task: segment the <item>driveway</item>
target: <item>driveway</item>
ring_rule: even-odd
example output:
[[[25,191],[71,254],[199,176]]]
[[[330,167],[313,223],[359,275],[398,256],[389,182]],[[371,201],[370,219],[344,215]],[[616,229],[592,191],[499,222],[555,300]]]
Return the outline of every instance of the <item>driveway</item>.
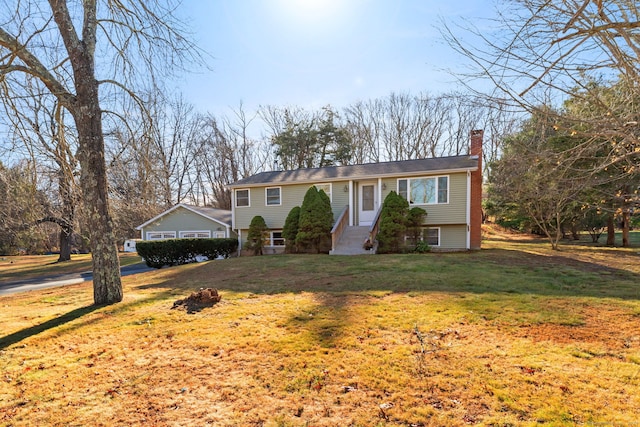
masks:
[[[82,273],[75,273],[14,281],[0,281],[0,296],[28,291],[48,288],[68,285],[81,283],[92,280],[92,272],[84,272]],[[148,267],[143,262],[121,267],[121,275],[124,276],[154,270],[153,268]]]

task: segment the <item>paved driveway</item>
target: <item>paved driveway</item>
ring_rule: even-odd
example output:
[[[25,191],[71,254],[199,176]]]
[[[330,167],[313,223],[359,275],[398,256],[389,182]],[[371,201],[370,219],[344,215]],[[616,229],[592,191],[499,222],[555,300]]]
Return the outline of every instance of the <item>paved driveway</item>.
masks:
[[[92,280],[92,272],[85,272],[83,273],[77,273],[43,277],[16,281],[0,281],[0,295],[5,295],[41,289],[76,284]],[[143,263],[138,263],[121,267],[121,275],[124,276],[154,270]]]

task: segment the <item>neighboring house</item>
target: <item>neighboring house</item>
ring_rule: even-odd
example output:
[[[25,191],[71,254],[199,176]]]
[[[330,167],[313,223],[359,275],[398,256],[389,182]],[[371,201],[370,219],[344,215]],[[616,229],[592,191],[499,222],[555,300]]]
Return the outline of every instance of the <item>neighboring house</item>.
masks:
[[[141,240],[153,240],[177,238],[222,238],[235,237],[235,233],[232,232],[231,221],[231,211],[207,207],[201,207],[184,204],[178,204],[135,228],[141,231]]]
[[[362,248],[365,240],[375,241],[381,204],[390,191],[394,191],[408,199],[410,207],[419,206],[427,211],[423,237],[433,249],[448,250],[480,249],[482,212],[482,142],[483,132],[479,130],[471,133],[470,155],[353,165],[280,171],[262,172],[228,185],[233,192],[232,215],[232,227],[237,233],[241,248],[245,242],[252,217],[259,215],[263,217],[270,231],[266,239],[267,251],[282,252],[284,248],[282,233],[285,219],[292,208],[301,205],[306,192],[312,184],[325,192],[331,201],[335,224],[332,233],[333,248],[331,254],[345,254],[368,253]]]

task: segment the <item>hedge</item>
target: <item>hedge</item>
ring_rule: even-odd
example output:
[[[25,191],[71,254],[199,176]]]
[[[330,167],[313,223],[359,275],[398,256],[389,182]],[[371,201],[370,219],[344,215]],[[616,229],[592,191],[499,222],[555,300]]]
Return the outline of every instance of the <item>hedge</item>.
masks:
[[[153,241],[145,241],[137,242],[136,247],[138,253],[145,261],[148,267],[160,268],[166,265],[172,266],[190,263],[196,261],[196,257],[201,256],[205,257],[211,260],[220,257],[228,258],[238,247],[238,241],[234,238],[210,238],[206,239],[172,239]]]

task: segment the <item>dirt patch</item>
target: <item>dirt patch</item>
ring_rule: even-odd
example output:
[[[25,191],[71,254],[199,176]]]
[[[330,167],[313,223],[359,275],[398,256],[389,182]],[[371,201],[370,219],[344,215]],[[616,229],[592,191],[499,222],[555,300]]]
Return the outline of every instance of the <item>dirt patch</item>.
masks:
[[[216,289],[208,288],[192,293],[189,297],[175,301],[171,309],[181,308],[185,309],[189,313],[193,313],[198,312],[207,307],[211,307],[220,301],[221,297]]]
[[[584,310],[585,324],[577,326],[550,324],[529,325],[519,328],[515,334],[518,337],[531,339],[535,342],[548,341],[560,344],[593,345],[598,345],[607,350],[612,351],[633,348],[640,348],[640,332],[638,318],[622,311],[611,308],[606,310],[591,307]],[[610,319],[616,319],[615,323]]]

